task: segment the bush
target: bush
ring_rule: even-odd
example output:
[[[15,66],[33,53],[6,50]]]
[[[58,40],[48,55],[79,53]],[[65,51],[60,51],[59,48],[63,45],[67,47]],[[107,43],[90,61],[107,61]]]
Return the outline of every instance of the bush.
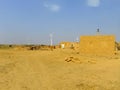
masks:
[[[120,50],[120,43],[116,42],[115,42],[117,50]]]

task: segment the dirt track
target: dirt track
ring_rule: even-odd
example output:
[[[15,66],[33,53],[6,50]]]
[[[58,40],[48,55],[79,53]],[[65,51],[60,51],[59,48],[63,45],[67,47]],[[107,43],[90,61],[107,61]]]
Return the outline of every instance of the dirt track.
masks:
[[[0,90],[120,90],[120,54],[119,54],[115,56],[106,57],[88,56],[78,54],[74,51],[72,50],[65,50],[55,49],[57,50],[49,51],[39,51],[41,50],[35,51],[31,51],[23,50],[25,51],[13,50],[0,50]],[[65,59],[71,57],[75,58],[75,60],[69,62],[65,61]]]

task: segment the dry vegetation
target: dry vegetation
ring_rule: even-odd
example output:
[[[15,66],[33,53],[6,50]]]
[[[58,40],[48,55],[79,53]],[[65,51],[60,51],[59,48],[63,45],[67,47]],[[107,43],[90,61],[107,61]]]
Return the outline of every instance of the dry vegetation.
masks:
[[[116,43],[117,49],[120,50],[120,41],[119,44],[117,41]]]
[[[13,49],[0,49],[0,90],[120,90],[120,55],[119,51],[118,54],[114,56],[94,56],[82,55],[82,54],[70,49],[55,49],[52,51],[47,49],[35,50],[30,50],[24,49],[20,50],[11,48]]]

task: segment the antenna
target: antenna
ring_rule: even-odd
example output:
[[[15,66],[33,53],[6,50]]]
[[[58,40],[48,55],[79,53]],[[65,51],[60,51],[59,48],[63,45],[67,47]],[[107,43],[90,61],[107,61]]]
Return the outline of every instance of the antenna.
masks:
[[[98,27],[97,32],[99,32],[99,28]]]
[[[50,37],[50,44],[52,47],[53,43],[53,34],[51,32]]]
[[[100,33],[100,31],[98,27],[97,29],[97,35],[101,34]]]

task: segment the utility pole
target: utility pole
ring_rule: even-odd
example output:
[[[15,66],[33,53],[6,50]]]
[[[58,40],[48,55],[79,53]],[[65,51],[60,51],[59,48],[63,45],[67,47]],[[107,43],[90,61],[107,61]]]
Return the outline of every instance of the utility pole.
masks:
[[[52,47],[53,43],[53,34],[50,34],[50,44]]]
[[[76,38],[76,42],[78,43],[79,42],[79,38],[77,36]]]

